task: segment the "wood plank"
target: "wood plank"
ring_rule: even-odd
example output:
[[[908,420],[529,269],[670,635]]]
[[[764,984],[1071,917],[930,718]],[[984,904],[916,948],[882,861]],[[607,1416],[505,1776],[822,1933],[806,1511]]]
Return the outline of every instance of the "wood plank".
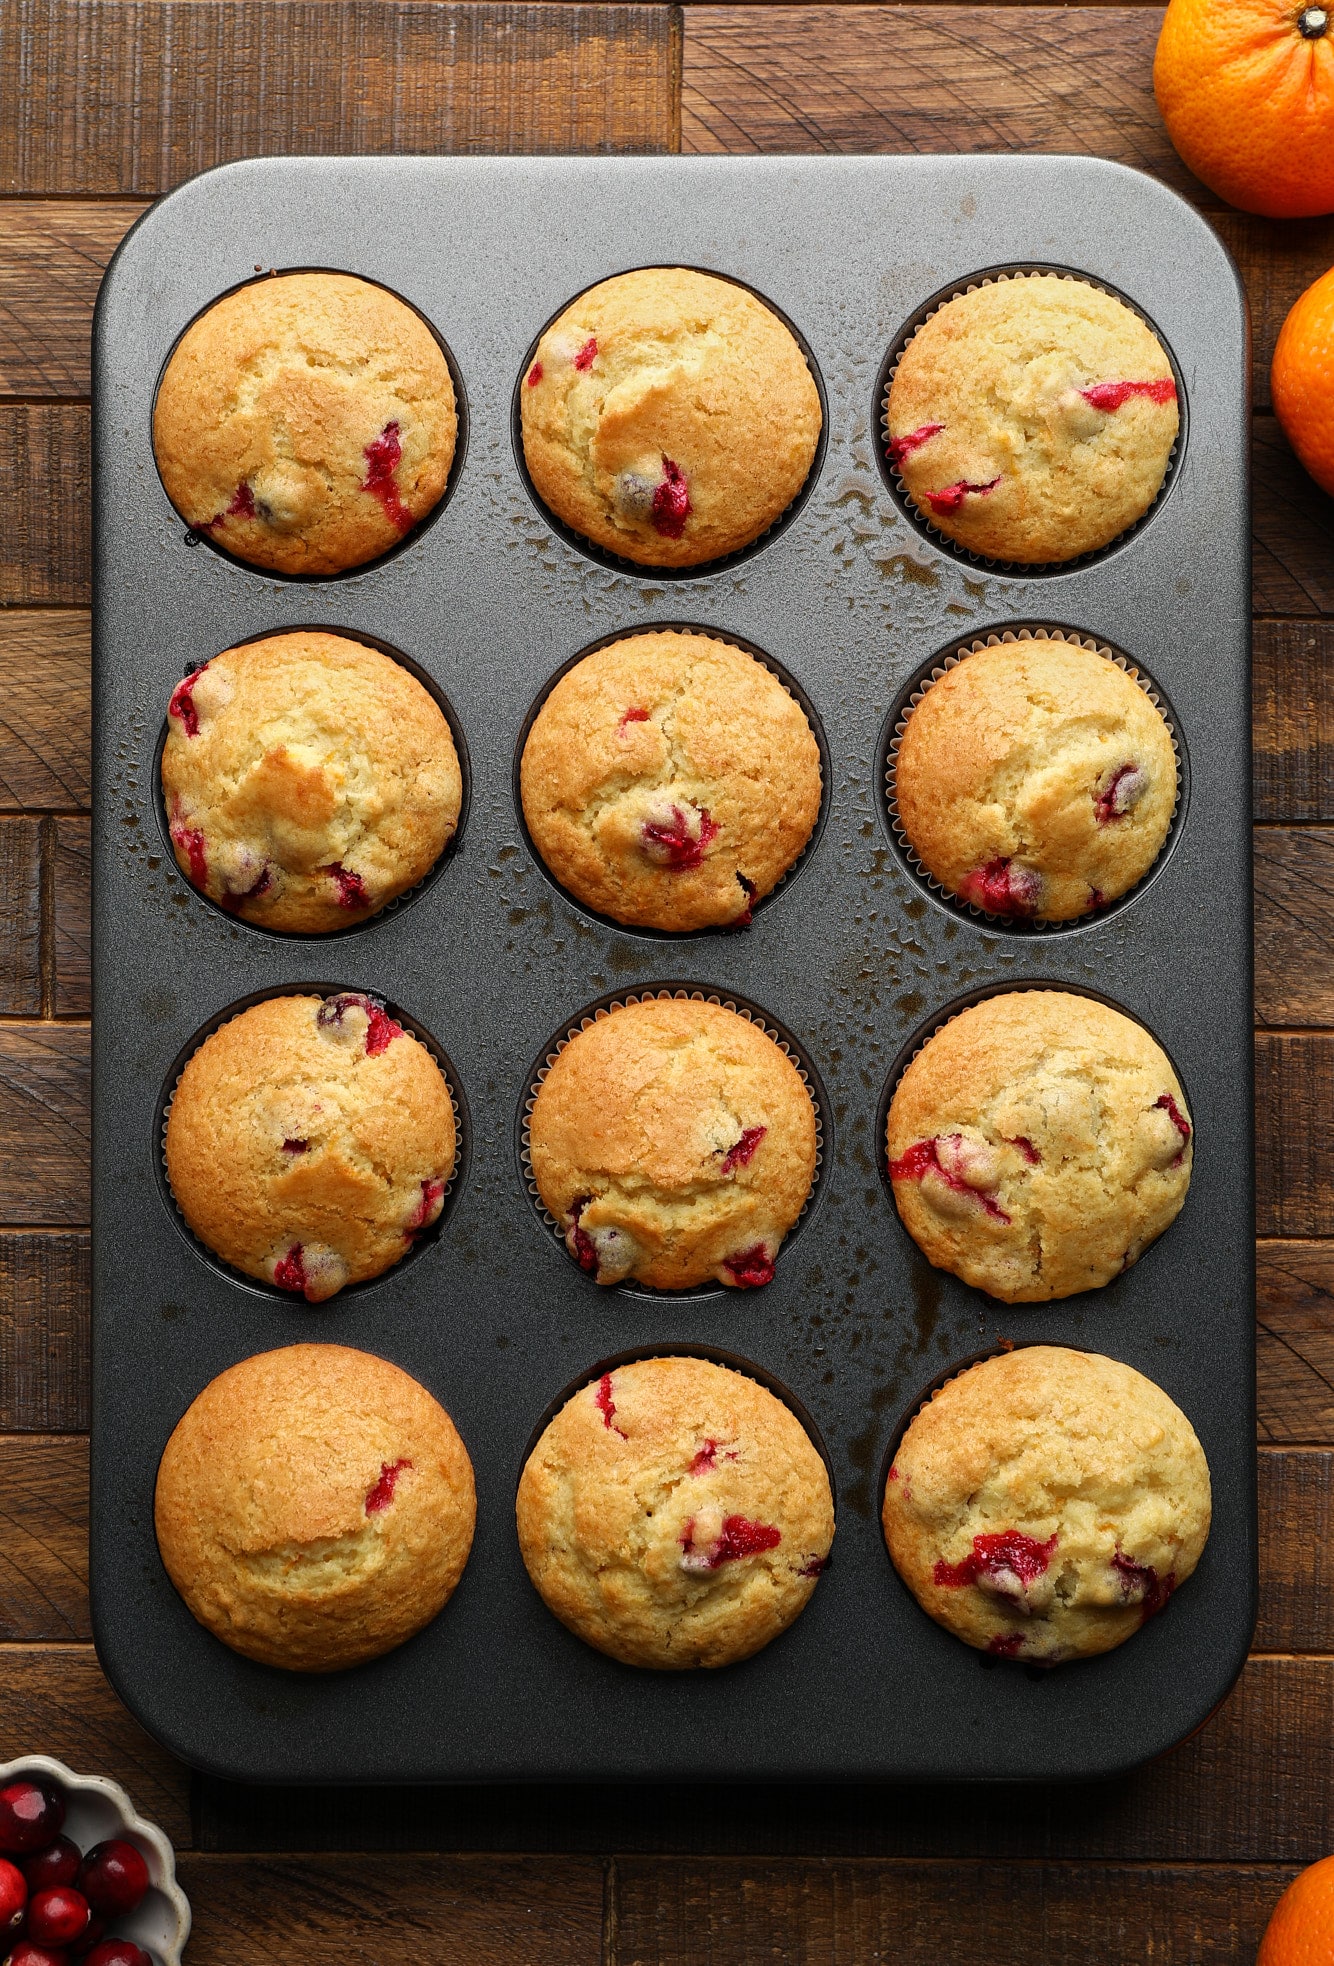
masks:
[[[354,1966],[380,1966],[380,1962],[411,1961],[413,1966],[532,1966],[598,1966],[602,1953],[604,1866],[595,1860],[485,1856],[315,1857],[269,1861],[194,1855],[179,1866],[180,1881],[191,1902],[194,1922],[189,1950],[190,1966],[271,1966],[279,1958],[288,1966],[324,1966],[333,1959]]]
[[[1334,1650],[1334,1454],[1325,1449],[1265,1450],[1259,1455],[1260,1613],[1254,1643],[1259,1651],[1293,1652]]]
[[[5,551],[0,557],[0,606],[28,606],[45,603],[86,604],[90,597],[90,512],[91,508],[90,413],[85,405],[0,402],[0,508],[6,516]],[[0,131],[13,119],[0,117]],[[6,14],[0,12],[0,34]]]
[[[1261,827],[1254,832],[1254,889],[1255,1007],[1257,1024],[1276,1026],[1334,1026],[1334,829]]]
[[[145,202],[117,202],[12,200],[5,205],[0,267],[0,393],[28,396],[87,398],[90,387],[90,340],[93,308],[102,274],[120,239],[147,207]]]
[[[1334,613],[1334,502],[1315,485],[1297,461],[1275,418],[1260,414],[1253,421],[1253,608],[1258,615],[1308,616]]]
[[[89,615],[83,611],[32,611],[15,608],[0,610],[0,809],[34,812],[86,809],[90,801],[91,652]]]
[[[87,1641],[91,1636],[88,1602],[88,1442],[83,1436],[0,1436],[0,1642]]]
[[[1253,715],[1254,762],[1253,787],[1255,818],[1260,821],[1287,823],[1334,821],[1334,624],[1314,620],[1284,621],[1257,621],[1254,628]]]
[[[1039,1863],[930,1863],[903,1861],[846,1864],[663,1858],[622,1860],[616,1868],[619,1956],[642,1966],[746,1966],[758,1960],[782,1960],[790,1966],[863,1966],[863,1962],[892,1961],[895,1966],[1025,1966],[1036,1959],[1068,1966],[1105,1966],[1106,1961],[1152,1960],[1156,1966],[1228,1966],[1253,1957],[1272,1909],[1294,1873],[1285,1867],[1093,1867]]]
[[[1263,1442],[1334,1443],[1334,1242],[1288,1241],[1260,1243],[1257,1252],[1257,1377],[1259,1435]]]
[[[87,817],[63,816],[50,823],[54,837],[53,862],[51,1006],[56,1016],[89,1016],[91,1009],[91,825]]]
[[[959,151],[1080,152],[1140,166],[1204,205],[1219,204],[1187,171],[1170,144],[1152,97],[1152,62],[1161,16],[1150,7],[1100,7],[1091,45],[1090,17],[1080,7],[692,5],[686,10],[682,96],[682,147],[685,151],[950,153]]]
[[[1258,1032],[1255,1045],[1257,1191],[1257,1233],[1262,1237],[1306,1238],[1334,1235],[1334,1038],[1324,1034],[1286,1034]]]
[[[1253,338],[1253,389],[1256,409],[1271,408],[1270,367],[1277,336],[1288,311],[1302,292],[1334,264],[1334,218],[1281,221],[1221,209],[1210,214],[1212,224],[1236,258],[1250,304]]]
[[[89,1426],[89,1342],[90,1242],[87,1232],[0,1230],[0,1429],[19,1432],[60,1432],[84,1430]]]
[[[82,1225],[89,1220],[90,1084],[90,1034],[87,1026],[67,1024],[0,1024],[0,1224]]]
[[[31,817],[0,818],[0,1014],[27,1016],[40,1014],[42,1007],[41,949],[42,905],[42,879],[41,822]]]
[[[159,1824],[179,1848],[192,1843],[188,1771],[154,1743],[122,1706],[103,1675],[91,1646],[69,1644],[60,1646],[0,1645],[0,1763],[31,1751],[51,1754],[77,1771],[108,1775],[124,1784],[140,1811]]]
[[[0,192],[153,197],[205,168],[245,155],[666,151],[676,134],[678,46],[675,19],[668,6],[641,4],[436,4],[426,0],[117,0],[13,0],[0,14],[0,100],[25,107],[0,121]]]

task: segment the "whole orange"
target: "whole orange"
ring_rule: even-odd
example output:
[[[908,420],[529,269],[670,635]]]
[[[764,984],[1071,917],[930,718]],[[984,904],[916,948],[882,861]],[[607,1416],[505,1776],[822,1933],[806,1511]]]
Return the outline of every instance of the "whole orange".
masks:
[[[1245,210],[1273,217],[1313,216],[1334,211],[1334,8],[1273,0],[1170,0],[1153,64],[1155,94],[1171,139],[1189,168],[1221,197]]]
[[[1334,1855],[1319,1861],[1300,1874],[1281,1897],[1271,1917],[1259,1949],[1256,1966],[1326,1966],[1334,1956]]]
[[[1271,391],[1275,411],[1297,455],[1308,472],[1325,491],[1334,494],[1334,273],[1332,269],[1315,282],[1294,304],[1280,332],[1271,369]]]

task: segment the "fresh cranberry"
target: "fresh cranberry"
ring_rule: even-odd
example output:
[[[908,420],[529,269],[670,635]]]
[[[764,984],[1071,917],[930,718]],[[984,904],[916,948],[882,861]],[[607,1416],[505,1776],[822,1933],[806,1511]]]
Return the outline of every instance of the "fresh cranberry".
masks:
[[[1031,1165],[1041,1164],[1042,1155],[1027,1137],[1021,1136],[1009,1137],[1006,1143],[1015,1147],[1022,1155],[1025,1161]]]
[[[402,458],[400,427],[397,421],[391,421],[363,451],[368,473],[360,488],[379,500],[391,523],[401,532],[409,530],[414,523],[414,516],[400,498],[395,475]]]
[[[283,1257],[274,1264],[273,1281],[280,1289],[299,1294],[305,1291],[307,1280],[303,1259],[303,1247],[299,1242],[291,1246]]]
[[[740,1138],[727,1152],[722,1162],[721,1172],[724,1176],[732,1174],[739,1167],[747,1166],[768,1131],[763,1125],[744,1129]]]
[[[719,1535],[713,1543],[702,1549],[696,1549],[693,1541],[694,1519],[686,1523],[680,1539],[683,1551],[682,1568],[696,1572],[711,1572],[724,1564],[775,1548],[782,1542],[781,1533],[777,1527],[753,1522],[741,1515],[730,1515],[724,1518]]]
[[[352,1008],[361,1008],[366,1014],[368,1022],[365,1044],[367,1056],[376,1056],[383,1052],[394,1039],[403,1034],[403,1027],[389,1016],[382,1001],[365,993],[345,992],[326,999],[322,1004],[316,1018],[317,1028],[328,1030],[341,1028],[346,1012]]]
[[[18,1932],[23,1921],[29,1888],[24,1872],[7,1860],[0,1858],[0,1941]]]
[[[424,1178],[420,1184],[420,1198],[406,1232],[409,1239],[413,1239],[434,1223],[441,1211],[446,1184],[444,1177]]]
[[[573,359],[573,367],[580,372],[585,372],[590,369],[598,353],[598,345],[595,337],[590,337],[575,355]]]
[[[701,866],[706,849],[722,830],[705,809],[698,809],[698,835],[692,835],[687,814],[681,805],[673,804],[670,810],[670,819],[662,822],[645,821],[640,828],[645,853],[657,863],[673,871],[693,871]]]
[[[960,882],[958,891],[961,898],[994,915],[1017,918],[1029,918],[1036,912],[1041,888],[1041,878],[1034,870],[1016,867],[1010,858],[998,858],[974,870]]]
[[[258,898],[269,891],[273,883],[272,869],[265,863],[249,887],[237,891],[227,888],[219,898],[219,905],[228,913],[238,913],[244,902]]]
[[[1096,818],[1099,824],[1108,824],[1125,816],[1143,795],[1149,784],[1149,776],[1143,767],[1132,761],[1120,766],[1107,784],[1095,797]]]
[[[282,1152],[297,1155],[307,1152],[309,1145],[308,1140],[303,1138],[285,1138],[282,1144]]]
[[[187,737],[192,738],[198,734],[199,724],[198,712],[193,701],[193,691],[199,677],[207,667],[207,663],[189,665],[183,679],[176,687],[169,701],[168,715],[180,722]]]
[[[22,1938],[5,1960],[5,1966],[66,1966],[67,1953],[63,1950],[52,1949],[34,1942],[29,1937]]]
[[[991,492],[1001,482],[1000,475],[986,483],[974,483],[959,481],[936,492],[927,492],[926,497],[933,510],[939,515],[948,515],[958,512],[968,494],[983,496]]]
[[[650,720],[650,712],[647,708],[634,706],[626,710],[618,725],[618,736],[624,736],[628,724],[646,722]]]
[[[804,1578],[818,1578],[829,1566],[830,1558],[826,1556],[811,1555],[798,1569],[797,1575]]]
[[[256,505],[252,489],[248,483],[240,483],[230,503],[225,510],[214,515],[210,520],[199,523],[197,530],[210,531],[222,524],[229,518],[253,519],[256,515]]]
[[[536,387],[543,377],[543,367],[540,361],[535,361],[527,375],[527,387]]]
[[[1162,1579],[1153,1567],[1135,1564],[1118,1551],[1113,1558],[1113,1568],[1118,1572],[1123,1599],[1129,1603],[1139,1603],[1142,1607],[1142,1620],[1146,1621],[1164,1608],[1176,1586],[1175,1572]]]
[[[1000,1658],[1013,1659],[1021,1652],[1026,1636],[1022,1633],[996,1634],[988,1641],[987,1652]]]
[[[742,888],[746,898],[745,905],[741,912],[733,919],[732,926],[736,928],[743,928],[751,926],[753,922],[753,906],[758,892],[756,884],[738,872],[737,879]]]
[[[622,1429],[614,1424],[616,1409],[613,1397],[613,1383],[611,1373],[606,1373],[600,1378],[594,1397],[594,1404],[602,1415],[604,1428],[617,1434],[623,1439],[627,1438]]]
[[[403,1471],[411,1469],[414,1464],[408,1459],[401,1459],[393,1463],[382,1463],[379,1478],[366,1497],[365,1512],[367,1516],[383,1512],[392,1504],[399,1476]]]
[[[60,1836],[46,1849],[23,1860],[20,1866],[31,1892],[75,1883],[82,1859],[78,1846],[66,1837]]]
[[[35,1944],[63,1949],[79,1938],[86,1929],[91,1915],[89,1902],[82,1892],[69,1886],[59,1886],[35,1893],[29,1901],[26,1918],[26,1934]]]
[[[951,1150],[950,1165],[943,1164],[940,1151],[942,1141],[935,1139],[922,1140],[913,1144],[904,1155],[889,1163],[890,1181],[923,1180],[928,1174],[937,1177],[953,1192],[968,1196],[991,1218],[1008,1225],[1011,1218],[990,1195],[967,1182],[956,1168],[962,1136],[944,1136],[944,1142]]]
[[[775,1274],[775,1265],[764,1244],[759,1242],[745,1250],[724,1258],[722,1266],[730,1275],[737,1288],[755,1288],[764,1286],[771,1282]]]
[[[136,1909],[149,1888],[149,1872],[144,1858],[136,1847],[124,1839],[111,1839],[97,1845],[85,1855],[78,1877],[78,1887],[95,1913],[107,1918],[124,1916]]]
[[[591,1197],[585,1196],[574,1202],[567,1215],[566,1246],[584,1271],[595,1276],[599,1266],[596,1247],[591,1236],[580,1227],[580,1218]]]
[[[681,538],[691,510],[687,479],[677,464],[664,455],[662,460],[664,477],[653,493],[650,516],[654,529],[662,536],[673,539]]]
[[[1019,1595],[1046,1571],[1059,1538],[1055,1534],[1044,1544],[1018,1531],[1009,1530],[975,1537],[971,1553],[956,1565],[939,1559],[934,1566],[933,1578],[937,1587],[958,1588],[984,1582],[1008,1595]]]
[[[83,1934],[69,1949],[70,1958],[81,1960],[106,1938],[108,1921],[102,1918],[94,1916]]]
[[[690,1476],[696,1477],[715,1471],[720,1443],[713,1439],[707,1439],[693,1457],[687,1471]],[[736,1450],[724,1450],[723,1459],[734,1462],[740,1458]]]
[[[202,829],[190,827],[175,817],[171,822],[170,831],[173,844],[187,856],[190,882],[201,890],[207,889],[208,869],[206,837]]]
[[[83,1966],[154,1966],[149,1954],[131,1940],[120,1937],[104,1941],[87,1954]]]
[[[1165,404],[1176,399],[1176,385],[1172,378],[1147,382],[1119,381],[1098,384],[1080,391],[1083,398],[1099,411],[1114,412],[1132,397],[1143,396],[1158,404]]]
[[[1155,1107],[1166,1111],[1173,1124],[1182,1137],[1182,1148],[1171,1165],[1176,1166],[1181,1164],[1184,1158],[1185,1147],[1191,1139],[1192,1129],[1190,1123],[1181,1111],[1170,1093],[1164,1093],[1155,1102]]]
[[[902,464],[906,457],[946,427],[943,422],[931,422],[923,425],[899,438],[891,440],[887,449],[888,460],[896,467]]]
[[[19,1777],[0,1790],[0,1852],[28,1854],[43,1850],[56,1840],[64,1826],[65,1804],[58,1791],[51,1785]]]
[[[339,863],[331,863],[320,869],[334,881],[339,890],[338,905],[347,910],[367,908],[370,904],[370,899],[361,876]]]

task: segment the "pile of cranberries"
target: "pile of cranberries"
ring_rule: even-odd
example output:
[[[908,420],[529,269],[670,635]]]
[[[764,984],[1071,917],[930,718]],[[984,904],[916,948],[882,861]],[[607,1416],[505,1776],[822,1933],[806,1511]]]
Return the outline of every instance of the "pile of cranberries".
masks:
[[[0,1954],[5,1966],[64,1966],[77,1960],[83,1966],[154,1966],[150,1955],[129,1938],[109,1936],[108,1926],[137,1908],[151,1883],[144,1858],[135,1846],[121,1839],[107,1840],[84,1853],[64,1834],[65,1804],[57,1789],[46,1783],[19,1777],[0,1788]]]

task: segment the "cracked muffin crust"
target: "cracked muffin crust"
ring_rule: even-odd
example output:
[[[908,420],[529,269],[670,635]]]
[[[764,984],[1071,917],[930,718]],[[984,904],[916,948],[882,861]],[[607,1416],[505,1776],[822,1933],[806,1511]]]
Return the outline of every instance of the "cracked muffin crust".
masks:
[[[302,1344],[248,1358],[215,1378],[192,1403],[167,1443],[157,1477],[155,1512],[158,1545],[168,1574],[194,1617],[230,1648],[264,1664],[301,1672],[330,1672],[362,1663],[400,1645],[435,1618],[455,1590],[469,1556],[476,1516],[472,1462],[449,1416],[417,1381],[383,1359],[342,1346]]]
[[[1104,1356],[1050,1346],[1030,1346],[978,1363],[944,1386],[916,1416],[904,1435],[886,1483],[882,1519],[888,1551],[906,1585],[928,1615],[970,1645],[999,1656],[1046,1664],[1108,1651],[1132,1636],[1195,1570],[1208,1536],[1211,1512],[1210,1476],[1204,1453],[1188,1420],[1161,1389],[1134,1369]]]
[[[171,1190],[191,1230],[219,1257],[242,1271],[316,1303],[394,1266],[439,1216],[455,1164],[456,1130],[449,1087],[429,1051],[366,993],[271,998],[240,1013],[209,1036],[187,1062],[175,1092],[166,1129],[166,1165]]]
[[[312,934],[336,930],[372,916],[427,873],[456,831],[462,799],[462,776],[449,724],[434,699],[405,668],[378,650],[323,631],[303,630],[276,635],[226,651],[189,673],[172,694],[161,771],[171,837],[178,865],[193,885],[228,911],[268,929]]]
[[[887,403],[888,458],[921,517],[964,548],[983,557],[1029,564],[1067,561],[1106,545],[1147,512],[1162,485],[1179,426],[1176,386],[1168,357],[1154,334],[1125,303],[1084,282],[1045,273],[999,278],[947,301],[916,333],[898,362]]]
[[[783,1401],[738,1371],[693,1357],[662,1357],[622,1365],[581,1389],[546,1428],[522,1471],[516,1510],[521,1553],[532,1582],[553,1614],[585,1642],[627,1664],[662,1669],[723,1666],[751,1656],[789,1626],[805,1607],[826,1564],[834,1532],[833,1500],[824,1461],[803,1427]]]
[[[588,655],[558,681],[543,704],[525,744],[521,768],[522,807],[534,843],[554,877],[582,903],[625,923],[677,931],[749,923],[753,903],[769,893],[805,847],[818,815],[822,790],[819,747],[803,710],[774,675],[751,655],[711,636],[664,630],[633,635]]]
[[[166,492],[186,524],[252,565],[303,577],[356,567],[387,552],[438,503],[446,487],[457,438],[456,398],[445,354],[421,318],[394,294],[363,280],[340,273],[293,273],[252,282],[215,303],[186,330],[167,364],[154,408],[154,450]]]
[[[937,1031],[905,1070],[891,1101],[887,1131],[888,1162],[896,1206],[907,1230],[931,1262],[1006,1303],[1049,1301],[1105,1285],[1130,1266],[1179,1213],[1189,1186],[1194,1142],[1184,1094],[1165,1052],[1140,1025],[1104,1004],[1057,989],[1000,994],[962,1012]]]
[[[894,789],[901,829],[928,872],[953,894],[993,914],[1019,919],[1067,921],[1110,902],[1133,887],[1153,865],[1169,832],[1177,797],[1177,767],[1170,731],[1151,699],[1114,661],[1067,641],[1037,636],[974,650],[932,684],[907,718],[894,769]]]
[[[782,321],[747,289],[691,269],[663,267],[626,272],[585,291],[544,333],[519,392],[524,455],[535,490],[558,519],[605,550],[644,565],[691,566],[740,550],[765,532],[802,489],[814,459],[822,422],[818,391],[797,342]]]
[[[656,999],[613,1008],[573,1036],[560,1052],[537,1092],[529,1123],[530,1162],[543,1204],[561,1226],[569,1254],[602,1285],[630,1278],[659,1289],[689,1288],[711,1280],[745,1289],[771,1282],[778,1248],[805,1205],[816,1167],[816,1119],[812,1098],[794,1062],[766,1032],[735,1011],[699,1000]]]

